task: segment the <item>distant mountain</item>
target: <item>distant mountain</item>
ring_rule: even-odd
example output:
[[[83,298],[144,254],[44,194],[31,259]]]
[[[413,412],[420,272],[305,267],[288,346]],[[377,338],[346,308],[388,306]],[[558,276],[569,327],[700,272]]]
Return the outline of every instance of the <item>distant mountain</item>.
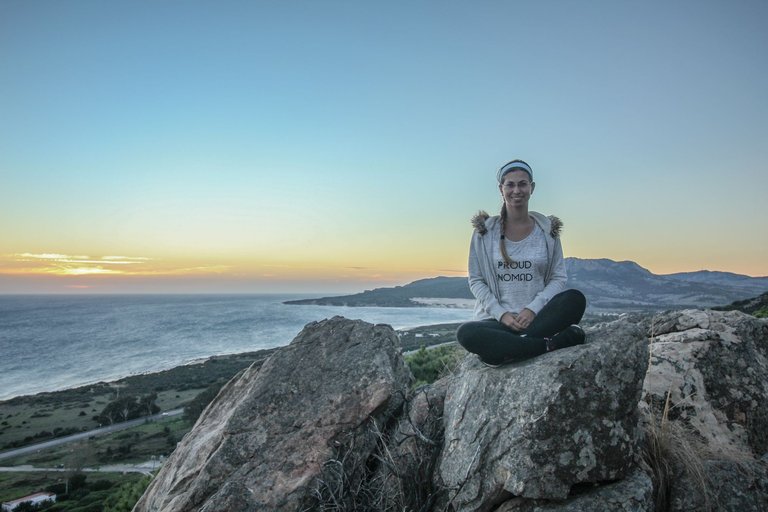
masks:
[[[738,274],[705,271],[658,275],[651,272],[632,261],[617,262],[609,259],[591,259],[566,258],[566,265],[569,277],[568,286],[578,289],[585,293],[593,310],[606,310],[610,311],[648,309],[664,309],[676,307],[709,307],[725,304],[764,292],[768,289],[768,278],[764,277],[757,278]]]
[[[727,286],[738,286],[747,289],[752,289],[759,293],[768,289],[768,277],[754,277],[727,272],[703,270],[700,271],[679,273],[663,275],[660,277],[667,277],[676,280],[698,282],[712,284],[721,284]]]
[[[654,274],[632,261],[615,261],[607,259],[590,259],[566,258],[566,265],[569,277],[568,287],[580,289],[588,298],[589,309],[593,312],[667,309],[681,307],[709,307],[726,304],[768,291],[768,277],[753,277],[725,272],[700,271],[661,275]],[[290,301],[285,304],[309,304],[359,306],[424,306],[423,302],[413,299],[473,299],[465,277],[437,277],[419,280],[403,286],[370,290],[357,294],[342,296]]]
[[[343,306],[411,307],[423,305],[411,300],[415,298],[453,298],[470,299],[474,298],[469,289],[466,278],[448,277],[442,277],[429,278],[415,281],[406,285],[389,288],[379,288],[352,295],[325,297],[321,298],[286,301],[285,304],[309,304]]]

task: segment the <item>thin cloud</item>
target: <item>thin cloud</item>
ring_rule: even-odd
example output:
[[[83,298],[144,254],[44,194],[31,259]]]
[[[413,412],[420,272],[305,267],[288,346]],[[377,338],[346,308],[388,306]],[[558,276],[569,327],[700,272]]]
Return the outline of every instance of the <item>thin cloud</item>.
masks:
[[[93,264],[124,265],[141,263],[151,261],[151,258],[141,257],[111,256],[106,256],[99,258],[95,258],[85,255],[70,255],[55,253],[43,253],[39,254],[29,253],[11,255],[18,261],[48,261],[60,263]]]
[[[115,260],[132,261],[141,262],[148,261],[152,261],[152,258],[142,257],[119,256],[105,256],[100,259],[105,260]]]
[[[157,276],[170,275],[208,274],[213,273],[219,274],[224,273],[231,269],[231,266],[219,265],[213,266],[205,266],[189,267],[172,269],[152,270],[132,272],[131,275],[155,275]]]
[[[107,260],[81,259],[60,259],[54,261],[65,263],[90,264],[120,265],[128,265],[142,263],[138,261],[127,261]]]
[[[90,275],[115,274],[122,274],[122,272],[109,269],[105,269],[97,267],[77,267],[73,268],[59,268],[57,271],[49,272],[61,275],[73,275],[77,276]]]
[[[29,258],[43,260],[49,260],[72,259],[88,259],[90,256],[77,256],[54,253],[42,253],[38,254],[30,253],[23,253],[11,255],[12,257]]]
[[[66,276],[114,275],[127,276],[161,276],[221,274],[230,270],[231,266],[219,265],[213,265],[177,268],[163,268],[162,263],[152,258],[140,256],[109,255],[105,256],[70,255],[53,253],[21,253],[9,254],[4,257],[11,265],[0,269],[0,273],[17,275],[42,274]],[[18,264],[23,262],[22,269]]]

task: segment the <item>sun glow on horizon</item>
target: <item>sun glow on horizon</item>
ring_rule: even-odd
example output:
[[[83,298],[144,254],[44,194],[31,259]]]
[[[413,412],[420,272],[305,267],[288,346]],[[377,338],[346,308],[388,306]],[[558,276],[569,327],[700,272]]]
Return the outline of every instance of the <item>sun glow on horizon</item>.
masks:
[[[57,253],[20,253],[7,255],[0,261],[0,274],[23,276],[44,275],[67,276],[102,275],[129,276],[170,276],[207,274],[218,275],[228,271],[231,267],[226,265],[176,266],[157,258],[107,255],[99,257],[83,256],[75,256]],[[115,266],[119,268],[104,268],[109,266]]]
[[[339,294],[356,293],[369,289],[404,285],[417,280],[442,276],[466,276],[466,271],[458,261],[455,268],[444,266],[433,268],[414,261],[411,266],[399,265],[394,257],[384,264],[379,261],[366,261],[367,265],[350,265],[348,261],[302,261],[298,259],[281,262],[273,260],[263,261],[257,258],[233,257],[227,258],[199,257],[195,260],[154,256],[104,256],[79,254],[73,255],[62,252],[20,252],[0,255],[0,293],[183,293],[308,293]]]

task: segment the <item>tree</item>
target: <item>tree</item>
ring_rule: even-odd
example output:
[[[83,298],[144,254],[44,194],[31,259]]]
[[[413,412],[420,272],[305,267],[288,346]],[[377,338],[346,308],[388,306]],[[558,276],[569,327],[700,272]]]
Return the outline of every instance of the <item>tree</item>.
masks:
[[[140,400],[140,406],[143,411],[144,415],[149,416],[156,414],[161,411],[158,405],[157,407],[156,400],[159,398],[156,392],[149,395],[143,396]]]
[[[154,414],[161,410],[155,403],[158,397],[156,393],[151,394],[138,398],[136,396],[126,395],[119,397],[107,404],[100,414],[95,417],[95,420],[105,424],[113,424],[118,421],[124,421]]]

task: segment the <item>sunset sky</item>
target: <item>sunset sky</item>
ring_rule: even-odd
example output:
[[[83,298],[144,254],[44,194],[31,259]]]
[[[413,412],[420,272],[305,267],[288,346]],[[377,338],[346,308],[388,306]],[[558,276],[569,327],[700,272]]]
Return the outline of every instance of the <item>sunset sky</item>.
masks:
[[[494,172],[504,162],[519,157],[532,164],[537,185],[531,208],[563,218],[565,256],[635,261],[657,274],[705,269],[768,276],[768,1],[610,1],[206,1],[0,0],[0,293],[229,292],[350,292],[440,275],[465,276],[471,215],[480,208],[496,213],[500,205]]]

